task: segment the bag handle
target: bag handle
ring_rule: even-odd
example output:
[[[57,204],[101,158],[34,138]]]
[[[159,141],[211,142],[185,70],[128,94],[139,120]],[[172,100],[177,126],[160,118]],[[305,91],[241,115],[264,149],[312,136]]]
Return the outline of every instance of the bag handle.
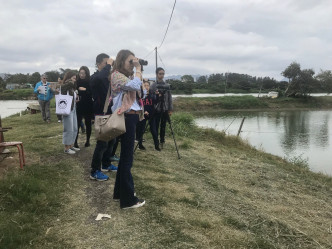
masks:
[[[111,84],[110,82],[109,87],[105,101],[103,112],[105,116],[107,112],[107,111],[110,101],[109,101],[111,90]]]

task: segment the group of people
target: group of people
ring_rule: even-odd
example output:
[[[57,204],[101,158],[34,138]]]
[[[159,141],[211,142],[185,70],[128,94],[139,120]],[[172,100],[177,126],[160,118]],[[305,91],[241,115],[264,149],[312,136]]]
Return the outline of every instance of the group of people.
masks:
[[[97,71],[90,77],[90,72],[86,66],[81,67],[78,74],[70,71],[66,73],[61,83],[61,93],[73,96],[70,115],[63,116],[63,136],[64,152],[68,154],[76,154],[80,149],[77,142],[79,133],[78,128],[84,117],[86,128],[86,138],[85,147],[90,146],[91,126],[93,118],[97,115],[111,114],[116,112],[120,114],[124,113],[126,130],[124,134],[110,141],[97,140],[92,158],[90,179],[104,181],[110,178],[102,172],[117,171],[116,176],[113,197],[114,201],[119,201],[122,209],[141,207],[145,204],[144,200],[137,197],[135,191],[133,179],[131,172],[135,142],[136,138],[140,150],[145,150],[143,143],[143,135],[147,127],[146,123],[147,119],[153,139],[155,150],[160,151],[165,143],[165,131],[166,123],[172,113],[172,98],[169,86],[163,81],[165,73],[163,68],[156,68],[156,81],[150,87],[150,82],[143,78],[141,66],[137,57],[130,50],[120,50],[114,62],[106,53],[99,54],[96,58]],[[50,119],[49,102],[55,93],[48,84],[46,75],[41,75],[41,81],[37,83],[35,88],[41,108],[43,120],[49,123]],[[120,159],[114,154],[120,141],[121,145]],[[109,101],[108,110],[104,114],[104,104]],[[109,88],[111,92],[110,98],[106,99]],[[118,166],[113,165],[111,161],[118,161]],[[157,138],[160,125],[160,140]]]

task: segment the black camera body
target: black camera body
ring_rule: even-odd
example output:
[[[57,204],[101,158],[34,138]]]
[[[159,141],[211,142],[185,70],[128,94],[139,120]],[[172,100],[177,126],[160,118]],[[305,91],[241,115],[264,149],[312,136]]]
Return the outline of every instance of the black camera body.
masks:
[[[170,85],[169,84],[165,84],[161,85],[160,84],[156,84],[156,91],[157,89],[159,93],[163,94],[167,91],[168,91],[172,90],[170,89]]]
[[[139,59],[139,62],[141,66],[145,66],[148,65],[148,61],[141,59]]]

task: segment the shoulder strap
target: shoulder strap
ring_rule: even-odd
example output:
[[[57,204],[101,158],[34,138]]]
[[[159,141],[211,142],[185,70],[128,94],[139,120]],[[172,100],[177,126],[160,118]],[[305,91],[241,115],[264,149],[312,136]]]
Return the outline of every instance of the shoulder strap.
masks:
[[[104,107],[103,111],[104,115],[106,114],[108,109],[109,103],[111,101],[109,101],[111,89],[111,85],[109,85],[109,87],[105,101]]]

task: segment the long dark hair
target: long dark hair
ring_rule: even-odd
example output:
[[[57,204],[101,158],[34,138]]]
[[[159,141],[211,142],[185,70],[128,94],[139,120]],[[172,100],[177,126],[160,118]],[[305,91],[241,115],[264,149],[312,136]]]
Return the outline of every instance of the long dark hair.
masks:
[[[64,76],[63,81],[61,82],[66,83],[66,81],[70,79],[72,77],[78,74],[75,73],[77,72],[72,71],[68,71]]]
[[[111,73],[115,72],[113,71],[118,71],[123,74],[127,76],[128,77],[132,75],[133,73],[134,72],[129,72],[124,69],[125,62],[129,55],[135,56],[134,53],[129,50],[120,50],[117,55],[114,64],[113,69]]]
[[[84,70],[86,75],[86,78],[83,80],[87,81],[91,80],[90,79],[90,72],[87,66],[81,66],[78,72],[81,72],[79,71]],[[82,80],[84,79],[81,79],[80,78],[78,73],[78,77],[77,80]]]

